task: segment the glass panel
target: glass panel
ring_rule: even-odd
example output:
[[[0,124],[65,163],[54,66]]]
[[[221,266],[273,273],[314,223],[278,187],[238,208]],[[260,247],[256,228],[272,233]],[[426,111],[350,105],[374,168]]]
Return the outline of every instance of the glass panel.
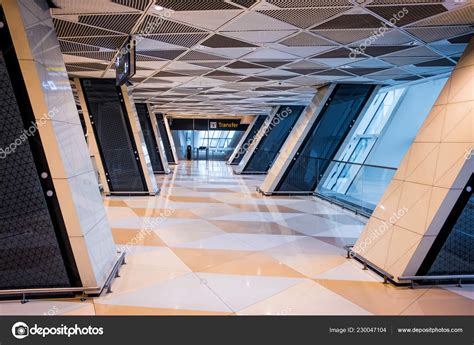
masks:
[[[337,85],[328,101],[329,105],[322,111],[302,146],[295,156],[277,188],[278,191],[298,191],[313,192],[324,173],[349,131],[372,92],[374,87],[370,85],[350,85]]]
[[[170,142],[166,128],[164,122],[165,121],[162,114],[158,113],[156,115],[157,119],[158,127],[159,132],[162,139],[165,150],[165,154],[167,159],[169,163],[175,163]]]
[[[345,203],[370,214],[374,210],[384,191],[394,173],[395,169],[390,167],[381,167],[364,164],[391,116],[393,111],[405,92],[404,87],[380,92],[374,99],[362,118],[345,148],[330,166],[324,175],[316,191],[320,195]]]
[[[262,137],[252,156],[243,171],[247,173],[258,172],[267,172],[271,167],[281,148],[288,137],[292,129],[305,107],[303,106],[281,106],[270,124],[270,129],[266,135]]]
[[[322,196],[351,206],[366,213],[371,214],[375,208],[396,171],[396,169],[383,167],[370,166],[353,163],[331,161],[329,169],[335,176],[328,176],[324,183],[320,183],[316,189],[316,193]]]
[[[136,104],[136,109],[144,139],[146,145],[146,149],[148,153],[152,167],[154,172],[163,172],[163,167],[158,149],[158,146],[152,126],[152,124],[149,118],[147,106],[146,104]]]
[[[433,246],[436,246],[438,240],[442,240],[443,232],[446,229],[449,233],[436,256],[433,263],[430,268],[427,275],[449,275],[474,274],[474,196],[472,190],[474,179],[474,174],[464,191],[464,200],[460,199],[454,208],[452,212],[456,212],[457,207],[461,208],[459,217],[454,222],[453,227],[448,217],[447,226],[452,228],[442,229],[438,237]]]
[[[239,150],[231,163],[232,165],[236,165],[240,163],[246,152],[251,143],[255,140],[256,137],[258,132],[267,118],[267,116],[259,116],[255,122],[251,130],[248,134]]]

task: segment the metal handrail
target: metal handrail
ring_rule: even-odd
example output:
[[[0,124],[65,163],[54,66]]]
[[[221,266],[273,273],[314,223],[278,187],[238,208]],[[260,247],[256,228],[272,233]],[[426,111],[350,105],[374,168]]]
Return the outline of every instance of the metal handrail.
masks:
[[[452,280],[457,280],[458,284],[457,285],[458,287],[462,287],[462,280],[474,280],[474,275],[464,274],[462,275],[448,275],[426,276],[402,276],[398,277],[399,282],[400,281],[410,281],[411,288],[415,288],[415,282],[418,281],[429,281]]]
[[[72,293],[82,293],[83,295],[82,300],[87,295],[101,295],[106,288],[108,294],[112,290],[110,290],[112,281],[117,277],[119,277],[118,273],[119,267],[125,263],[125,253],[121,253],[113,267],[103,286],[101,287],[97,286],[93,287],[78,287],[56,288],[42,288],[22,289],[18,289],[0,290],[0,296],[22,296],[22,303],[26,303],[28,300],[25,298],[29,295],[53,294]]]
[[[463,280],[474,280],[474,275],[465,274],[463,275],[449,275],[427,276],[401,276],[397,278],[397,281],[394,280],[395,277],[377,266],[361,256],[352,250],[353,246],[352,245],[348,245],[343,247],[347,252],[347,259],[353,258],[360,262],[364,265],[364,270],[370,268],[378,274],[384,278],[384,283],[390,282],[395,285],[402,285],[397,282],[402,282],[406,281],[410,283],[411,288],[414,288],[416,281],[428,281],[451,280],[458,280],[458,285],[460,288]]]
[[[474,279],[474,275],[464,274],[466,275],[451,275],[431,276],[402,276],[398,277],[398,280],[402,281],[409,280],[447,280],[452,279],[450,280],[459,279]]]

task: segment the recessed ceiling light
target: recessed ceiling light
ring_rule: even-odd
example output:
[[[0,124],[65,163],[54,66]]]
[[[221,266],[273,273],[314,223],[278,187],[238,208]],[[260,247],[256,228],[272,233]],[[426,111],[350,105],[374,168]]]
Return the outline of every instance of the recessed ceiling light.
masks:
[[[161,11],[165,8],[164,7],[159,5],[155,5],[154,8],[156,11]]]

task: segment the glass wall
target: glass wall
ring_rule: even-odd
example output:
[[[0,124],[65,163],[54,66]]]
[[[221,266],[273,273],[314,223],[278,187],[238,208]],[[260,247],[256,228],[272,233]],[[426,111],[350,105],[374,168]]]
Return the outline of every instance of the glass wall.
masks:
[[[172,133],[179,159],[187,159],[187,147],[191,145],[193,160],[228,160],[243,134],[243,131],[225,130],[173,130]]]
[[[253,154],[249,161],[243,169],[243,173],[266,173],[271,167],[281,148],[291,132],[295,124],[305,107],[303,106],[281,106],[275,116],[272,120],[267,130],[255,149]]]
[[[312,192],[316,187],[322,175],[330,164],[334,156],[356,120],[373,91],[375,87],[371,85],[362,85],[342,84],[337,85],[312,127],[307,136],[288,167],[276,189],[277,191],[294,192]]]
[[[381,89],[365,113],[346,140],[322,177],[316,189],[316,194],[344,204],[367,214],[371,214],[378,203],[388,185],[439,94],[447,79],[447,77],[409,86],[385,88]]]
[[[170,140],[168,136],[168,132],[165,125],[164,121],[166,121],[162,113],[156,113],[157,122],[158,124],[158,128],[163,144],[165,150],[165,154],[169,164],[170,163],[172,164],[176,163],[174,157]]]
[[[147,105],[142,103],[135,104],[139,121],[144,139],[145,148],[143,149],[147,151],[154,173],[163,173],[164,170],[159,151],[159,148],[148,112]]]
[[[241,161],[250,145],[251,141],[255,140],[256,137],[258,132],[261,128],[265,121],[267,117],[268,116],[258,116],[250,131],[238,151],[231,163],[231,165],[238,165]]]

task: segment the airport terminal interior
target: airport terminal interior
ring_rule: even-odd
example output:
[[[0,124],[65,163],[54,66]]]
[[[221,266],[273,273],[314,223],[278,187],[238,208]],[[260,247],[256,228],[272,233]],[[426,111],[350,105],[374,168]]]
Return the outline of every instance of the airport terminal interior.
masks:
[[[0,0],[0,315],[474,315],[474,6],[468,0]]]

